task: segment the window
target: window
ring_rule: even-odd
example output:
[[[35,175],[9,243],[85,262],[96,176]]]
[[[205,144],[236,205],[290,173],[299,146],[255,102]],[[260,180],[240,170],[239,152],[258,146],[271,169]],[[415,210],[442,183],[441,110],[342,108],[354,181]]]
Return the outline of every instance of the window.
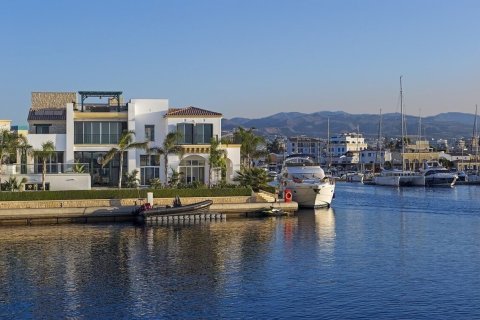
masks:
[[[140,155],[140,166],[159,166],[160,164],[160,155]]]
[[[155,141],[154,126],[155,125],[145,125],[145,139],[148,141]]]
[[[88,121],[78,121],[74,123],[74,144],[117,144],[121,135],[123,131],[127,129],[127,122],[108,122],[94,121],[96,122]]]
[[[35,134],[48,134],[50,130],[49,129],[51,125],[49,124],[40,124],[35,126],[36,128]]]
[[[211,140],[213,136],[213,124],[196,124],[196,125],[189,123],[178,123],[177,126],[177,131],[180,135],[178,142],[180,144],[210,144]]]
[[[179,135],[178,142],[180,144],[193,144],[193,124],[185,123],[180,123],[178,124],[177,125],[177,131]]]

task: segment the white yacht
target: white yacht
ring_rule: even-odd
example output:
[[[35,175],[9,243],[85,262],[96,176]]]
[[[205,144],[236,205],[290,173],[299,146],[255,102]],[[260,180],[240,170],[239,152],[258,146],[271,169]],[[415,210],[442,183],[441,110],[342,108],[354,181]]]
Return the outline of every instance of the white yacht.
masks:
[[[293,155],[286,158],[279,178],[282,191],[290,190],[293,201],[297,202],[300,207],[330,207],[334,195],[335,187],[335,180],[325,176],[325,173],[318,163],[315,163],[312,158],[302,155]]]
[[[458,175],[452,172],[451,172],[436,161],[432,161],[425,163],[425,169],[420,170],[425,181],[425,186],[453,186],[458,179]]]
[[[376,185],[391,186],[397,187],[406,186],[425,186],[425,181],[423,176],[417,173],[412,171],[397,170],[393,170],[382,170],[379,176],[375,176],[373,180]]]

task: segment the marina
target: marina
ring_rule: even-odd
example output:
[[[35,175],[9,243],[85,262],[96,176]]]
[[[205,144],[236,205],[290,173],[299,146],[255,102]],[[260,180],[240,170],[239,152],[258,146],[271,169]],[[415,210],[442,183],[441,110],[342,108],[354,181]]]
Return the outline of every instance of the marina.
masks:
[[[137,226],[131,222],[119,223],[3,227],[0,236],[0,317],[5,318],[118,318],[141,319],[168,318],[319,318],[356,319],[360,315],[370,318],[395,319],[474,319],[480,317],[480,279],[480,257],[478,251],[480,220],[479,185],[462,185],[451,188],[391,188],[353,183],[337,183],[335,202],[331,208],[301,209],[296,214],[282,217],[252,218],[239,217],[207,222],[177,222]]]

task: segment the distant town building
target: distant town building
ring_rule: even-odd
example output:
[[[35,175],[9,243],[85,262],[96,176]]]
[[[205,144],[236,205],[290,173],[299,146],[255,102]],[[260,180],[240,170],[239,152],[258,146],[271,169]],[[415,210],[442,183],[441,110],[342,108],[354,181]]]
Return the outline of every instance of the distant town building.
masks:
[[[309,155],[318,159],[321,155],[322,147],[325,143],[320,138],[316,138],[304,136],[297,136],[288,138],[287,147],[287,154],[304,154]]]
[[[338,157],[344,155],[349,151],[354,152],[359,152],[363,150],[367,149],[368,145],[366,144],[365,139],[362,134],[358,133],[342,133],[335,136],[330,137],[329,145],[329,149],[328,151],[330,155],[334,157]]]

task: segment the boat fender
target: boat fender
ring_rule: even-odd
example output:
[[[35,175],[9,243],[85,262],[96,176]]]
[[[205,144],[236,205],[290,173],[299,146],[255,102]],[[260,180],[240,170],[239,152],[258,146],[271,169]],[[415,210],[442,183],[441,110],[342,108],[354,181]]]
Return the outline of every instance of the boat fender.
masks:
[[[292,200],[292,195],[291,191],[287,189],[284,193],[285,193],[284,198],[285,198],[285,202],[291,202]]]

